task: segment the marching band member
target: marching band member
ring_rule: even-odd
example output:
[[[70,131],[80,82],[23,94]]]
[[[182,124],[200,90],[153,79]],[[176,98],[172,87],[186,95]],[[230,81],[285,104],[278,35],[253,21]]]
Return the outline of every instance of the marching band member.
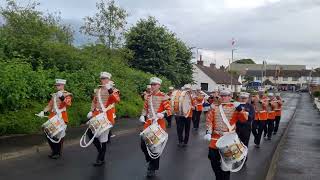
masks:
[[[268,116],[267,125],[265,127],[264,131],[264,135],[265,139],[270,140],[271,140],[273,131],[274,131],[275,112],[276,103],[274,98],[274,94],[272,93],[268,93],[268,103],[267,110]]]
[[[115,123],[115,104],[119,102],[120,100],[120,95],[118,90],[113,87],[114,85],[112,80],[111,82],[111,74],[107,72],[101,72],[100,75],[100,80],[101,84],[99,88],[94,90],[94,96],[92,101],[91,110],[88,114],[87,117],[89,119],[93,118],[101,113],[105,113],[107,118],[111,123],[113,126]],[[96,162],[92,165],[97,166],[102,166],[105,162],[105,156],[107,145],[108,140],[110,137],[109,135],[110,129],[105,131],[98,137],[95,137],[93,143],[96,148],[98,152],[98,157],[97,155]],[[87,134],[90,139],[94,136],[91,130],[89,129]],[[108,108],[107,110],[105,109]]]
[[[209,111],[207,115],[206,121],[207,131],[204,139],[210,141],[208,158],[211,162],[211,165],[216,177],[216,180],[230,180],[230,171],[223,171],[221,165],[221,157],[217,148],[216,145],[217,140],[224,135],[230,133],[234,133],[236,124],[238,120],[244,121],[248,119],[248,113],[244,111],[241,107],[235,107],[234,103],[230,103],[231,97],[231,90],[227,89],[220,90],[221,103],[214,108]],[[227,119],[229,123],[233,129],[233,132],[229,132],[228,126],[224,123],[222,114],[225,114]],[[220,111],[220,108],[222,108],[223,112]]]
[[[151,85],[147,85],[147,87],[145,91],[141,94],[142,99],[145,101],[147,97],[151,92]]]
[[[282,104],[283,102],[281,98],[280,93],[276,93],[276,103],[275,116],[276,114],[275,120],[275,124],[274,133],[273,131],[274,135],[276,135],[279,127],[280,119],[281,121],[282,108]]]
[[[190,131],[192,116],[193,118],[192,108],[193,104],[192,103],[191,85],[190,84],[186,84],[185,86],[184,84],[184,91],[186,92],[185,97],[188,96],[191,100],[190,105],[190,109],[189,109],[187,114],[176,114],[177,133],[178,137],[178,146],[181,147],[186,147],[188,143]],[[184,137],[183,135],[184,132]]]
[[[214,88],[210,95],[210,96],[208,100],[209,103],[215,105],[219,104],[219,89],[218,88]]]
[[[239,96],[240,106],[242,108],[247,112],[249,113],[248,115],[248,119],[243,121],[239,120],[236,125],[236,131],[241,141],[248,147],[251,131],[251,124],[255,117],[255,112],[254,108],[251,103],[248,102],[250,94],[245,92],[241,92]]]
[[[198,130],[201,116],[203,109],[204,98],[204,94],[201,92],[201,88],[197,88],[195,95],[193,98],[194,102],[194,106],[195,108],[193,112],[194,112],[192,116],[193,125],[193,129],[196,131]]]
[[[164,117],[164,115],[170,116],[171,114],[171,110],[170,106],[169,97],[164,93],[160,91],[162,80],[156,77],[152,77],[150,80],[151,88],[151,94],[148,95],[146,100],[145,101],[143,110],[139,120],[140,122],[144,123],[144,129],[145,129],[151,125],[156,120],[160,127],[164,130],[166,129]],[[147,176],[150,177],[155,176],[155,171],[159,169],[159,163],[160,157],[154,159],[149,156],[147,147],[148,148],[144,140],[142,138],[141,140],[141,148],[145,156],[145,158],[148,164],[147,172]],[[144,119],[146,115],[147,119]]]
[[[172,116],[171,114],[170,116],[166,116],[167,124],[168,122],[167,127],[170,128],[171,128]],[[168,91],[167,95],[170,99],[169,100],[171,99],[172,94],[174,90],[174,87],[171,87],[170,85],[169,89],[169,93]]]
[[[48,120],[56,115],[60,115],[58,116],[63,119],[66,124],[68,123],[68,119],[67,108],[71,106],[72,96],[72,94],[68,92],[64,89],[66,82],[66,80],[62,79],[56,79],[55,87],[56,87],[57,92],[52,94],[52,95],[51,99],[45,109],[38,114],[39,117],[44,117],[45,113],[49,112],[49,113]],[[63,132],[62,137],[59,143],[56,143],[52,142],[48,137],[47,139],[49,144],[52,151],[52,153],[48,156],[53,159],[59,159],[62,153],[63,144],[64,140],[65,132]]]

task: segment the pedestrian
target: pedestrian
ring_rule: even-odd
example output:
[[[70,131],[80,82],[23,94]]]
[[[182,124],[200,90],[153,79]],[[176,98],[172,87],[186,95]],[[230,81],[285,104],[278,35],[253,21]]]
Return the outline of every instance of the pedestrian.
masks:
[[[115,123],[115,104],[120,102],[120,94],[119,90],[114,87],[114,83],[111,79],[112,75],[107,72],[100,72],[100,84],[98,88],[94,90],[93,98],[91,106],[91,111],[88,113],[87,118],[90,119],[99,115],[103,112],[103,116],[107,118],[113,126]],[[98,153],[94,166],[102,166],[105,162],[105,156],[107,147],[107,143],[110,137],[110,130],[112,129],[107,129],[94,138],[93,143],[96,148]],[[88,130],[87,134],[90,139],[92,139],[94,135],[90,128]]]
[[[156,77],[152,77],[150,80],[151,88],[151,93],[147,96],[145,101],[143,110],[139,120],[140,122],[144,123],[144,129],[148,128],[151,124],[156,123],[164,130],[166,130],[166,125],[164,118],[165,115],[170,116],[171,114],[171,110],[170,106],[169,97],[164,93],[160,91],[162,80]],[[147,146],[146,143],[142,137],[141,139],[141,148],[143,153],[144,153],[147,164],[148,162],[147,173],[147,177],[152,177],[156,175],[156,170],[159,170],[159,165],[160,157],[154,159],[154,158],[150,157],[148,151],[150,151]],[[144,118],[147,117],[147,119]]]
[[[166,116],[167,124],[167,128],[171,128],[172,122],[172,116],[174,115],[170,114],[172,115],[168,115]],[[169,90],[167,94],[168,98],[169,96],[169,101],[171,101],[172,94],[174,90],[174,87],[171,86],[170,85]]]
[[[247,112],[249,113],[248,115],[248,119],[243,121],[239,120],[236,125],[236,131],[241,141],[248,147],[251,131],[252,121],[254,120],[255,116],[255,111],[253,106],[250,102],[249,104],[249,98],[250,94],[245,92],[241,92],[239,96],[240,106],[242,108]]]
[[[283,102],[281,97],[280,94],[281,93],[276,93],[276,99],[275,104],[276,102],[275,107],[276,105],[275,109],[275,113],[276,117],[275,118],[275,122],[274,135],[276,135],[278,131],[279,125],[281,118],[282,110],[282,106]]]
[[[205,97],[202,91],[201,92],[201,88],[197,88],[196,92],[194,98],[193,96],[195,110],[192,112],[194,112],[192,116],[193,126],[193,130],[196,131],[199,129],[199,125],[201,116],[203,109],[204,97]]]
[[[274,93],[268,93],[268,100],[267,98],[268,104],[267,108],[268,118],[267,123],[264,130],[264,137],[266,140],[270,140],[272,139],[272,135],[274,130],[275,116],[275,111],[276,103],[274,97]]]
[[[141,98],[145,101],[147,97],[151,92],[151,85],[147,85],[146,90],[141,94]]]
[[[241,107],[235,107],[234,103],[230,103],[231,97],[231,90],[227,89],[220,90],[220,104],[216,106],[208,112],[206,120],[206,124],[207,130],[204,139],[210,141],[208,157],[211,163],[211,166],[215,174],[217,180],[230,180],[230,171],[223,171],[221,164],[221,157],[219,151],[216,146],[216,143],[219,138],[226,134],[233,133],[235,132],[235,128],[237,120],[246,120],[248,117],[248,113],[244,111]],[[233,132],[229,132],[228,126],[224,122],[223,120],[224,114],[228,121],[231,127],[233,127]]]
[[[49,118],[49,120],[55,116],[62,119],[67,126],[68,120],[67,108],[71,106],[72,100],[72,94],[65,90],[66,80],[62,79],[56,79],[55,81],[55,85],[57,92],[52,94],[49,102],[47,106],[37,115],[40,117],[44,117],[45,113],[49,112],[48,120]],[[63,143],[64,143],[65,131],[62,131],[64,132],[58,134],[59,137],[52,138],[56,141],[58,138],[61,139],[59,142],[53,142],[52,140],[47,137],[47,140],[52,152],[49,156],[49,158],[54,159],[58,159],[62,155]]]
[[[178,141],[178,146],[181,147],[185,147],[188,145],[190,130],[192,117],[194,116],[192,109],[193,103],[192,94],[191,86],[190,84],[186,84],[185,86],[184,84],[184,89],[181,93],[179,99],[179,112],[175,114],[176,118],[177,129]]]
[[[253,121],[252,128],[252,132],[254,136],[254,140],[255,146],[256,148],[260,148],[260,144],[262,135],[264,131],[267,121],[268,116],[267,115],[267,110],[268,102],[266,97],[264,94],[264,90],[260,90],[259,93],[259,95],[253,96],[252,101],[253,106],[255,110],[255,120]]]

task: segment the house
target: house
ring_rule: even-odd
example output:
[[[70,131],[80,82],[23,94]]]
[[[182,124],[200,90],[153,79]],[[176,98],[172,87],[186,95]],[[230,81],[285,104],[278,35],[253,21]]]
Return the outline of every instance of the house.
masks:
[[[216,68],[215,64],[210,64],[210,67],[206,66],[203,65],[203,61],[199,60],[196,65],[195,63],[193,66],[194,70],[193,73],[193,77],[194,83],[192,86],[193,89],[201,87],[202,90],[212,92],[215,88],[219,88],[224,87],[229,88],[233,91],[236,92],[240,92],[241,90],[242,84],[239,80],[242,78],[240,77],[235,77],[224,71]]]
[[[283,90],[294,89],[305,88],[309,86],[309,84],[313,84],[315,85],[320,84],[320,71],[314,72],[311,70],[301,69],[303,70],[268,70],[264,71],[258,70],[247,70],[244,76],[245,77],[253,77],[254,82],[255,81],[260,81],[264,83],[264,85],[267,81],[269,84],[273,84]]]
[[[232,63],[230,66],[232,71],[235,71],[241,74],[246,72],[247,70],[260,71],[263,69],[270,70],[280,70],[278,69],[285,70],[295,70],[299,71],[302,70],[306,70],[306,65],[292,65],[274,64],[265,64],[267,65],[261,64],[242,64]]]

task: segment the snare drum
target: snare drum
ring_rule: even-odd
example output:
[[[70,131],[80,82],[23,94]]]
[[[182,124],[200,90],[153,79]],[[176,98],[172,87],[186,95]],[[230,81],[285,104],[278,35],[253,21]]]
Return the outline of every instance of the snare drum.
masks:
[[[151,158],[155,159],[159,157],[162,153],[166,145],[166,143],[168,139],[168,134],[162,129],[158,123],[153,123],[148,127],[140,134],[142,138],[145,142],[147,147],[148,152]]]
[[[236,172],[240,170],[245,162],[248,151],[247,147],[241,142],[237,134],[235,133],[230,133],[232,134],[227,134],[218,139],[219,140],[215,143],[219,151],[221,158],[222,164],[222,168],[225,172],[226,171]]]
[[[65,131],[67,127],[67,126],[62,118],[61,118],[57,115],[55,115],[47,121],[42,125],[44,131],[47,136],[52,142],[56,143],[60,142],[61,138],[63,138],[65,135]],[[57,141],[52,138],[58,138],[58,141]]]

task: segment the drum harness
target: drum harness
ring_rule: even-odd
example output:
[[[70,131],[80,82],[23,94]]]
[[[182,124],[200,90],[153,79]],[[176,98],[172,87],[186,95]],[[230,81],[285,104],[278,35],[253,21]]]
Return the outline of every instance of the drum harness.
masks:
[[[57,94],[54,94],[53,101],[53,109],[55,113],[56,111],[56,115],[60,121],[61,119],[64,124],[64,121],[62,119],[62,112],[66,110],[64,107],[62,110],[59,110],[58,106],[57,105]],[[63,137],[61,135],[58,140],[55,140],[47,134],[47,133],[44,129],[44,132],[48,139],[54,143],[59,143]],[[67,125],[65,125],[64,132],[66,129]],[[59,132],[61,133],[64,131]]]
[[[95,128],[96,127],[88,125],[90,126],[88,127],[83,135],[80,140],[80,146],[84,148],[88,147],[94,140],[94,139],[97,135],[99,133],[99,129],[95,129]],[[102,111],[101,113],[103,113],[105,121],[106,120],[108,120],[106,114],[106,112],[114,107],[114,104],[109,105],[106,109],[104,106],[101,98],[101,89],[99,89],[98,92],[97,97],[98,95],[98,101],[101,107]],[[90,128],[90,127],[94,128],[94,133],[93,137],[88,141],[90,142],[86,142],[86,136],[87,132]],[[86,123],[89,124],[90,120]]]
[[[146,145],[149,156],[153,159],[156,159],[160,157],[165,147],[168,140],[168,135],[166,139],[164,142],[163,141],[161,148],[159,152],[161,153],[155,153],[151,152],[151,151],[147,145],[146,143]],[[150,104],[151,112],[153,116],[152,120],[152,124],[157,123],[158,119],[156,116],[153,105],[152,100],[153,100],[153,96],[151,94],[150,100],[151,98]],[[158,124],[157,125],[161,128]]]

